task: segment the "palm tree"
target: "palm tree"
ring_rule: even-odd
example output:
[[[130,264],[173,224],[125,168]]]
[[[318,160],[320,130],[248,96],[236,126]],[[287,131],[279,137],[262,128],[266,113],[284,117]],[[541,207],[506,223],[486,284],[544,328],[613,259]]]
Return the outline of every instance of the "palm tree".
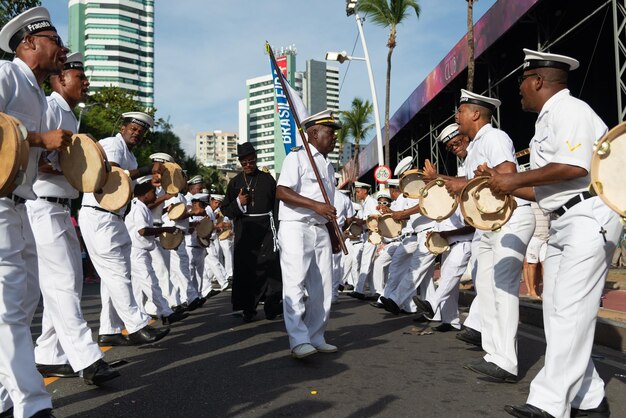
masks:
[[[370,122],[373,112],[373,105],[367,100],[363,101],[361,98],[355,97],[352,102],[352,107],[350,111],[341,111],[341,119],[345,136],[354,140],[355,150],[354,158],[355,164],[355,173],[352,180],[358,179],[359,173],[359,160],[360,142],[369,132],[373,128],[373,124]]]
[[[467,0],[467,24],[468,28],[467,32],[468,50],[468,65],[467,88],[468,91],[473,91],[474,72],[475,68],[474,46],[474,36],[473,13],[473,5],[476,0]]]
[[[391,60],[393,51],[397,44],[396,36],[397,32],[397,26],[405,20],[409,16],[411,7],[415,12],[419,19],[421,9],[416,0],[360,0],[357,6],[358,10],[370,16],[373,22],[381,26],[390,28],[390,33],[387,42],[388,51],[387,60],[386,85],[385,108],[385,124],[384,128],[385,150],[385,164],[389,167],[390,159],[389,133],[390,91],[391,69]]]
[[[347,132],[347,128],[345,127],[340,128],[342,129],[337,130],[336,134],[338,149],[338,155],[336,171],[339,172],[340,168],[341,160],[343,155],[345,143],[346,143]]]

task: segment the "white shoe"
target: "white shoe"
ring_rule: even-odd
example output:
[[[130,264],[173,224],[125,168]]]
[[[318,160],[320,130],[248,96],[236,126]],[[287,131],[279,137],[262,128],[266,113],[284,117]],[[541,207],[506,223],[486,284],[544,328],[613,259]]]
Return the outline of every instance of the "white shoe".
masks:
[[[318,351],[315,347],[308,343],[304,343],[298,345],[292,349],[291,353],[292,357],[299,359],[301,359],[311,355],[317,353]]]
[[[321,353],[334,353],[338,351],[338,347],[335,346],[327,343],[325,343],[321,345],[316,347],[317,351]]]

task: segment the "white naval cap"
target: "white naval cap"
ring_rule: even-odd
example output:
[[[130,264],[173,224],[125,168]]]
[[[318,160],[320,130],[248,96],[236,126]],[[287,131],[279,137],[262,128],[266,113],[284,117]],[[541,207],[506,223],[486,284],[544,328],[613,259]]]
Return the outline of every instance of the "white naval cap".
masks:
[[[371,185],[367,183],[356,181],[354,183],[355,188],[365,188],[369,190],[371,187]]]
[[[145,175],[147,176],[143,176],[136,179],[136,184],[144,184],[152,181],[152,175]]]
[[[204,193],[208,195],[209,193],[208,189],[204,188],[201,190],[201,193]]]
[[[338,189],[339,192],[345,195],[348,195],[350,192],[350,190],[344,189]]]
[[[162,162],[160,163],[169,162],[174,162],[174,161],[173,157],[166,153],[161,152],[157,152],[150,155],[149,158],[154,162]]]
[[[212,194],[211,197],[212,200],[215,200],[221,202],[224,200],[224,195],[216,194]]]
[[[305,130],[312,126],[317,125],[322,125],[329,126],[335,129],[341,129],[342,126],[337,116],[337,111],[326,109],[326,110],[310,116],[302,120],[302,125]]]
[[[389,178],[386,183],[388,187],[392,187],[396,188],[399,187],[399,179],[395,178]]]
[[[203,179],[201,175],[194,175],[187,183],[188,185],[199,184],[203,182]]]
[[[524,48],[523,51],[525,55],[523,67],[523,71],[539,68],[543,68],[547,67],[552,68],[556,68],[567,71],[576,70],[579,66],[579,61],[573,58],[567,56],[556,54],[541,52],[536,51]]]
[[[149,129],[153,126],[154,122],[152,117],[145,113],[136,111],[137,112],[128,112],[121,114],[124,119],[124,123],[134,123],[144,127],[144,128]]]
[[[66,60],[64,64],[64,70],[74,69],[83,70],[84,70],[83,55],[81,52],[73,52],[75,53],[68,54]]]
[[[385,198],[391,200],[392,200],[389,192],[388,189],[382,189],[384,190],[379,190],[375,195],[375,197],[377,200],[381,198]]]
[[[5,51],[10,53],[16,50],[18,46],[25,36],[35,34],[44,31],[56,31],[56,28],[52,25],[50,16],[48,10],[44,7],[35,7],[29,9],[10,20],[0,31],[0,48]]]
[[[482,106],[492,111],[496,110],[501,104],[501,100],[477,94],[461,88],[461,93],[460,104],[473,104]]]
[[[209,199],[209,195],[205,193],[198,193],[191,196],[191,198],[192,201],[200,201],[206,203],[208,203]]]
[[[441,132],[437,138],[438,141],[444,144],[445,144],[451,139],[459,135],[459,125],[456,123],[452,123],[444,128]]]
[[[396,165],[396,167],[394,171],[394,176],[398,177],[406,171],[411,167],[412,160],[412,156],[408,156],[404,158]]]

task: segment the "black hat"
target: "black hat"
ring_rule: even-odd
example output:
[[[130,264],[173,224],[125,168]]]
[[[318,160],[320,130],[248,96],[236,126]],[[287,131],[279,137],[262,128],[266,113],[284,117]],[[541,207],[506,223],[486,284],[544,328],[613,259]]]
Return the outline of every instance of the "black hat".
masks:
[[[245,156],[252,154],[256,154],[256,151],[252,144],[248,142],[244,142],[246,143],[238,144],[237,147],[237,157],[240,159]]]

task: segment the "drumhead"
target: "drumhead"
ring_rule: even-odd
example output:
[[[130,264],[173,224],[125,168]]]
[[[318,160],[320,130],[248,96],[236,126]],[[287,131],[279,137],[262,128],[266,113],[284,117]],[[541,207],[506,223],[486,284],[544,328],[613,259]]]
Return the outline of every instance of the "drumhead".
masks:
[[[375,245],[382,243],[382,236],[377,232],[373,231],[369,233],[368,240],[371,243]]]
[[[349,233],[354,236],[357,237],[359,237],[363,232],[363,227],[357,223],[356,222],[352,222],[349,226],[348,229]]]
[[[7,115],[0,112],[0,161],[3,161],[0,165],[0,196],[6,196],[13,190],[15,179],[23,163],[22,159],[23,155],[21,142],[26,142],[20,139],[14,120]]]
[[[392,214],[386,214],[381,216],[378,220],[378,231],[381,236],[387,238],[391,239],[400,236],[404,227],[404,222],[398,222],[392,218]]]
[[[427,183],[422,179],[423,171],[416,169],[406,171],[400,178],[399,183],[399,188],[405,197],[416,199],[420,197],[423,190]]]
[[[369,231],[378,231],[378,220],[380,215],[369,215],[366,221],[366,225],[367,225]]]
[[[198,238],[206,238],[210,236],[213,230],[214,226],[214,225],[210,218],[206,217],[205,217],[195,226],[195,230]]]
[[[174,195],[179,193],[186,188],[186,181],[184,177],[183,172],[181,168],[178,164],[170,162],[163,163],[164,170],[161,176],[161,185],[166,192],[166,193]]]
[[[435,179],[427,184],[424,189],[422,196],[420,196],[419,209],[421,214],[438,222],[446,219],[453,215],[458,206],[458,201],[455,196],[450,195],[445,187],[445,183],[443,179]]]
[[[503,210],[511,198],[509,195],[497,194],[493,193],[489,187],[487,187],[487,181],[486,179],[477,185],[471,195],[471,196],[475,201],[475,205],[480,212],[486,214],[494,214]]]
[[[182,242],[184,238],[184,234],[181,230],[177,229],[174,233],[163,232],[159,235],[159,239],[161,246],[165,249],[169,250],[176,249]]]
[[[597,195],[601,198],[603,202],[622,217],[626,217],[626,194],[624,190],[624,179],[626,176],[626,122],[623,122],[612,129],[594,145],[594,152],[591,163],[591,184]]]
[[[94,196],[102,208],[110,211],[115,212],[126,206],[130,201],[132,199],[133,189],[132,181],[122,168],[114,166],[112,166],[111,171],[108,175],[105,183],[100,192],[94,192]]]
[[[79,191],[91,193],[102,189],[107,179],[110,167],[103,152],[101,147],[94,138],[87,134],[77,134],[72,137],[71,144],[59,151],[59,162],[64,175],[72,187]]]
[[[486,177],[476,177],[468,182],[462,191],[460,197],[460,208],[466,223],[478,229],[492,231],[499,229],[509,220],[516,207],[515,199],[510,198],[502,211],[495,213],[485,213],[480,211],[476,205],[476,200],[472,195],[481,184],[486,181]]]
[[[175,203],[169,211],[168,216],[170,220],[177,220],[184,216],[184,213],[185,215],[187,209],[185,203],[181,202],[177,202],[179,203]]]
[[[218,235],[218,239],[220,240],[224,240],[229,238],[231,236],[232,232],[233,231],[229,228],[225,229],[223,229],[221,233]]]
[[[438,255],[444,253],[450,249],[448,242],[439,232],[433,232],[428,235],[428,237],[425,242],[425,245],[429,251],[433,254]]]

